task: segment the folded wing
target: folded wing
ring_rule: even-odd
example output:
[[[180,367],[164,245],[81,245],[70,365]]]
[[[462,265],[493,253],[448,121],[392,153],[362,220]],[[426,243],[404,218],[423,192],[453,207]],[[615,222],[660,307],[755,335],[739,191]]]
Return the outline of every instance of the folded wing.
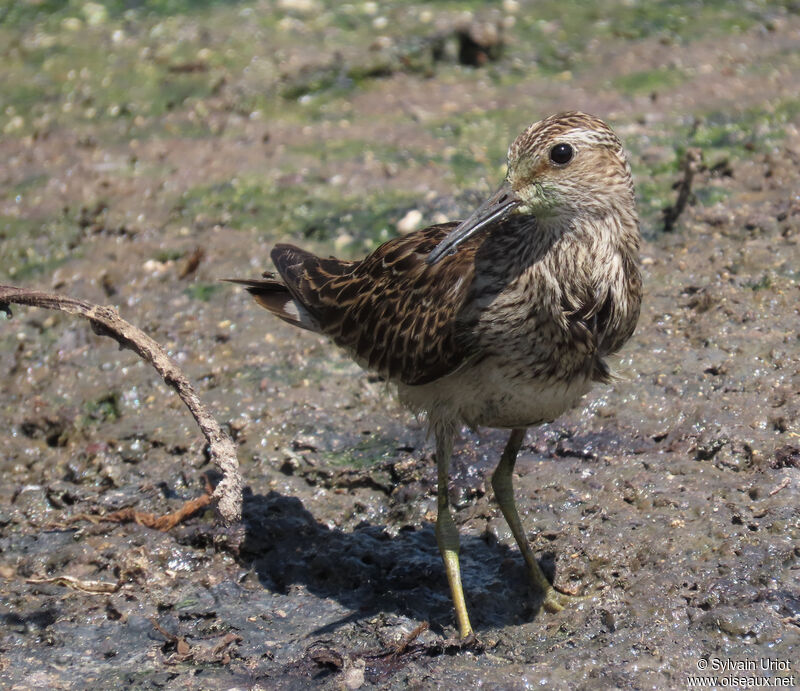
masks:
[[[261,281],[240,281],[263,307],[290,324],[326,335],[353,355],[358,362],[389,379],[412,385],[430,382],[455,370],[464,360],[466,349],[457,337],[456,322],[472,280],[473,249],[466,247],[431,267],[425,260],[429,253],[456,224],[450,223],[431,227],[387,242],[362,261],[354,262],[319,257],[290,245],[276,245],[271,255],[281,279],[268,275]]]

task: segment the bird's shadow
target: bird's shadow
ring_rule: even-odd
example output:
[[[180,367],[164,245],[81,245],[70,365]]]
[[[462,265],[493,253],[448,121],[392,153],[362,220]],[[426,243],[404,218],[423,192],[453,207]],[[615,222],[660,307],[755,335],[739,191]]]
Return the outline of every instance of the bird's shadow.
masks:
[[[353,613],[316,630],[314,634],[330,632],[349,622],[366,619],[380,612],[388,612],[431,623],[432,630],[443,633],[445,627],[454,624],[453,606],[432,524],[402,529],[394,536],[381,526],[363,522],[350,532],[328,527],[316,520],[299,499],[272,491],[265,495],[246,493],[243,508],[244,537],[238,548],[238,557],[241,563],[253,569],[263,587],[273,592],[288,593],[293,585],[301,585],[318,597],[334,599]],[[461,535],[461,555],[462,579],[472,623],[476,630],[530,621],[540,608],[541,598],[530,586],[525,565],[519,552],[493,540],[482,537]],[[543,567],[552,571],[551,555],[545,555]]]

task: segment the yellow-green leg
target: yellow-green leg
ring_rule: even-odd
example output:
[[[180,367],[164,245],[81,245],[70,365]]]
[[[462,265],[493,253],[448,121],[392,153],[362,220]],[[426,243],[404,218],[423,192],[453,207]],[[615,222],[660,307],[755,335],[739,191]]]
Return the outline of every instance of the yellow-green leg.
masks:
[[[525,436],[526,428],[512,430],[500,461],[492,476],[491,482],[497,502],[511,530],[528,567],[532,581],[540,589],[544,596],[543,606],[550,611],[560,611],[571,597],[556,590],[543,573],[530,547],[517,511],[514,497],[512,475],[518,453]]]
[[[471,635],[472,631],[467,611],[461,582],[459,560],[458,556],[460,545],[458,530],[450,512],[448,493],[449,468],[452,451],[454,432],[450,429],[436,429],[436,455],[438,474],[438,484],[436,534],[437,542],[444,564],[456,612],[460,636],[463,639]]]

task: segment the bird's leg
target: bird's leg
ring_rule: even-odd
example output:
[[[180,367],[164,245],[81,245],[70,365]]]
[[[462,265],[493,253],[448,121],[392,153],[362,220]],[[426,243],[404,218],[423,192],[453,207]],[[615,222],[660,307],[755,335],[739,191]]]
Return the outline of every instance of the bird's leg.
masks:
[[[513,490],[512,475],[518,453],[526,432],[525,428],[513,429],[503,452],[501,459],[492,476],[491,483],[499,506],[511,530],[529,569],[531,579],[544,595],[544,607],[550,611],[560,611],[570,596],[556,590],[543,573],[528,542],[516,507]]]
[[[438,474],[438,482],[436,534],[437,542],[444,564],[457,616],[460,636],[463,640],[472,634],[472,628],[469,621],[461,581],[458,553],[460,545],[458,530],[450,511],[448,495],[449,468],[452,452],[454,432],[451,426],[443,425],[436,428],[436,455]]]

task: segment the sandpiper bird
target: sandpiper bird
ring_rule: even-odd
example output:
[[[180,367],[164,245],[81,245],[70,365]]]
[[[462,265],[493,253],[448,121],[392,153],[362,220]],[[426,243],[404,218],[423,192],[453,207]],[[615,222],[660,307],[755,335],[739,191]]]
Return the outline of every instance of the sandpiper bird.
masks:
[[[448,474],[455,433],[461,424],[512,429],[490,484],[548,610],[560,610],[569,596],[555,589],[543,574],[526,537],[513,499],[512,473],[527,427],[554,419],[579,401],[594,381],[606,382],[611,378],[604,357],[618,350],[632,335],[639,315],[641,288],[638,254],[640,237],[630,170],[621,142],[604,122],[585,113],[571,112],[551,116],[530,126],[509,146],[507,176],[500,188],[465,221],[436,225],[386,242],[360,262],[318,257],[292,245],[278,244],[270,254],[280,276],[264,273],[264,280],[239,280],[263,307],[290,324],[330,337],[359,363],[396,384],[401,401],[415,411],[424,411],[435,437],[438,472],[438,511],[436,537],[445,566],[462,639],[472,635],[460,578],[458,532],[448,505]]]

